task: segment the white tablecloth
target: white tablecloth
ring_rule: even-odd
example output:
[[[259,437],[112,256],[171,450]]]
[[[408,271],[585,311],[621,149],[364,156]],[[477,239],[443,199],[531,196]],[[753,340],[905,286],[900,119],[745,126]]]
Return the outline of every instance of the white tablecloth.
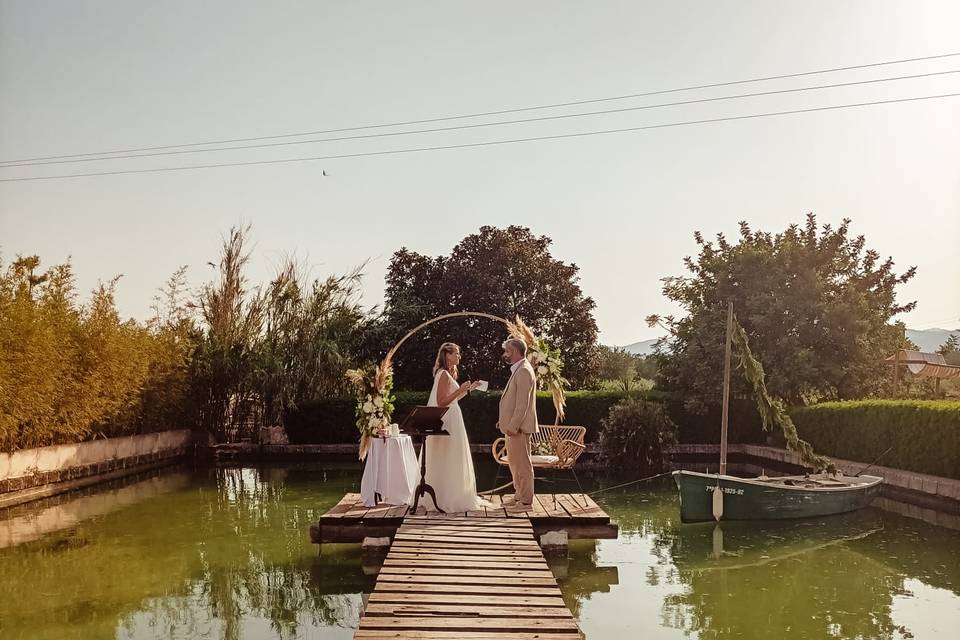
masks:
[[[361,497],[366,506],[375,506],[375,493],[379,493],[383,503],[399,505],[412,503],[414,492],[419,481],[419,466],[410,435],[402,435],[398,437],[373,438],[367,457],[361,483]]]

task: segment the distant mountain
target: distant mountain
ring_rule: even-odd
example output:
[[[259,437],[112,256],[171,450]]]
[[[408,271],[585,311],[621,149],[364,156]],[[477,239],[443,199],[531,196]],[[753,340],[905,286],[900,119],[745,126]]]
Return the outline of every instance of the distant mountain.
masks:
[[[960,338],[960,329],[950,331],[950,330],[935,328],[923,330],[916,330],[907,328],[906,331],[906,336],[924,352],[934,352],[946,341],[951,334],[956,335]],[[650,339],[631,344],[623,347],[627,352],[639,355],[649,355],[653,350],[653,346],[657,339]]]
[[[623,346],[624,350],[632,354],[645,356],[651,354],[653,351],[653,347],[658,339],[650,339]]]
[[[923,330],[916,330],[907,328],[906,331],[906,337],[919,347],[922,352],[935,352],[948,339],[950,335],[957,335],[960,339],[960,329],[950,331],[945,329],[934,328]]]

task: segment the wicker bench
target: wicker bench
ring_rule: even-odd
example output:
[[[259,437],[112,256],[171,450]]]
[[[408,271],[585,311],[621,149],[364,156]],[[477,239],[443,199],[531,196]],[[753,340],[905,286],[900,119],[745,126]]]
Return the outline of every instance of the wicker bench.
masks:
[[[547,469],[570,470],[578,485],[580,484],[574,469],[577,460],[586,448],[584,443],[586,428],[582,426],[554,425],[539,425],[539,432],[530,435],[531,455],[534,469]],[[509,464],[506,452],[506,438],[500,437],[492,445],[492,454],[498,465],[498,473],[493,485],[496,485],[501,469]]]

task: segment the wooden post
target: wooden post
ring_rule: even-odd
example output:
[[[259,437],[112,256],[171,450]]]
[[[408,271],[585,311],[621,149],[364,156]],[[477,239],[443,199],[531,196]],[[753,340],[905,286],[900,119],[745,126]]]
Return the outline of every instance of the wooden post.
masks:
[[[732,336],[733,308],[732,301],[729,301],[728,306],[725,352],[723,387],[722,419],[721,430],[720,455],[720,475],[725,475],[727,471],[728,412],[730,385],[730,379]]]
[[[896,398],[897,396],[898,376],[899,372],[899,358],[900,350],[898,349],[894,355],[894,360],[892,365],[893,369],[892,378],[892,397]]]

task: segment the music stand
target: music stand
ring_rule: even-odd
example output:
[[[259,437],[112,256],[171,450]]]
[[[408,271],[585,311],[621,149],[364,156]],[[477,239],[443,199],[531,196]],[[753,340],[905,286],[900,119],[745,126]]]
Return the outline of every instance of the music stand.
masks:
[[[430,495],[438,512],[445,513],[438,505],[434,489],[425,480],[427,450],[426,443],[426,436],[449,436],[449,433],[442,430],[442,419],[449,407],[416,406],[400,425],[400,431],[411,436],[415,444],[419,441],[421,454],[421,477],[420,482],[414,494],[414,499],[411,509],[411,513],[416,511],[420,497],[426,494]]]

